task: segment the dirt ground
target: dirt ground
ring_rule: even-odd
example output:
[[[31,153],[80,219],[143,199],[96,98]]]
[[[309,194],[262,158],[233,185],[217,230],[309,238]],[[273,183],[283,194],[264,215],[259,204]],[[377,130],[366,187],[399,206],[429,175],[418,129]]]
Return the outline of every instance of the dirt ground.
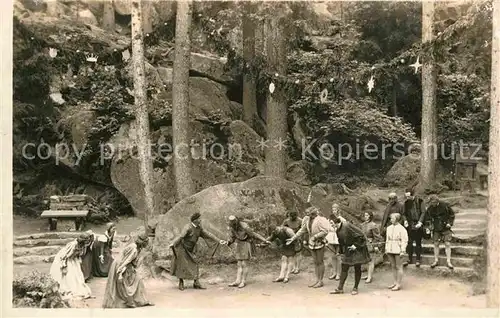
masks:
[[[236,309],[257,304],[261,307],[272,308],[287,308],[291,306],[302,307],[309,304],[312,298],[316,304],[324,304],[331,309],[346,309],[350,308],[365,309],[401,309],[415,307],[430,309],[447,308],[485,308],[485,295],[473,296],[472,285],[460,281],[435,277],[417,276],[409,272],[404,277],[402,290],[395,292],[386,289],[392,283],[392,274],[386,267],[377,268],[372,284],[360,283],[358,295],[354,296],[350,294],[353,284],[352,272],[346,283],[344,295],[332,295],[328,293],[338,285],[337,281],[325,279],[325,287],[318,289],[307,288],[313,276],[313,269],[311,259],[306,257],[302,265],[303,271],[297,275],[292,275],[288,284],[271,282],[279,272],[279,265],[277,261],[271,263],[251,264],[248,286],[242,289],[227,287],[236,274],[236,265],[221,265],[201,266],[201,282],[208,290],[195,290],[191,288],[191,282],[186,282],[186,290],[180,292],[177,288],[177,280],[170,276],[160,279],[151,279],[145,282],[148,296],[157,308],[167,308],[186,309],[195,307],[201,309]],[[101,308],[107,278],[93,278],[89,284],[95,298],[73,304],[74,306],[86,308]],[[16,266],[14,270],[19,274],[34,267]],[[48,272],[50,264],[37,265],[38,270]]]

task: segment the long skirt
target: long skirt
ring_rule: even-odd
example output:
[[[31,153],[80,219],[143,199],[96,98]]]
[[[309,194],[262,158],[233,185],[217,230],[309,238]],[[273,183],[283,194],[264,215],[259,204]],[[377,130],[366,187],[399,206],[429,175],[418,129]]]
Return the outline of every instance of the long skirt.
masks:
[[[83,273],[85,281],[86,282],[90,279],[92,278],[92,274],[93,256],[93,251],[88,251],[82,258],[81,269]]]
[[[194,280],[198,279],[199,275],[199,267],[193,252],[188,251],[181,243],[173,248],[174,254],[171,265],[171,275],[175,276],[180,279]]]
[[[118,263],[115,259],[110,268],[106,286],[103,304],[103,308],[126,308],[127,299],[128,299],[137,306],[147,305],[148,301],[146,297],[143,279],[138,275],[134,266],[129,264],[123,274],[123,279],[119,280],[117,271],[118,267]]]
[[[92,272],[93,276],[98,277],[107,277],[109,272],[110,267],[113,261],[112,253],[107,243],[101,242],[96,242],[92,254]],[[100,259],[101,247],[102,246],[104,247],[103,254],[103,263]]]
[[[81,270],[81,262],[80,258],[72,258],[67,260],[67,272],[64,276],[61,269],[61,255],[57,254],[52,265],[50,269],[50,274],[53,279],[59,283],[59,292],[66,298],[89,298],[91,295],[91,290],[89,286],[85,283],[83,274]]]

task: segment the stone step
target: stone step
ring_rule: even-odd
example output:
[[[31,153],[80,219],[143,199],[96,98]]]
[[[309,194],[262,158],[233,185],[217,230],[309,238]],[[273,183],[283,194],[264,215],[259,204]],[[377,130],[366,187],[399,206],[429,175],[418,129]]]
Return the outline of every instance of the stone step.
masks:
[[[487,214],[466,213],[465,213],[461,214],[456,214],[455,216],[455,220],[482,220],[487,221]]]
[[[470,229],[481,228],[485,228],[487,225],[487,221],[486,219],[482,220],[476,219],[459,219],[457,218],[454,223],[452,229],[461,228]]]
[[[460,214],[460,216],[467,215],[487,216],[487,210],[486,208],[470,209],[465,209],[455,208],[455,211],[457,218]]]
[[[44,256],[33,255],[29,256],[24,256],[16,257],[13,259],[13,263],[16,264],[24,264],[24,265],[40,263],[49,263],[53,262],[55,255],[48,256]]]
[[[483,234],[486,232],[486,228],[482,229],[475,229],[457,228],[453,228],[452,231],[453,231],[453,235],[454,237],[463,238],[468,238],[478,236]]]
[[[75,231],[76,232],[48,232],[25,235],[18,236],[14,238],[14,241],[28,240],[47,239],[70,239],[68,238],[74,239],[79,237],[83,232],[79,232]],[[116,235],[115,240],[123,241],[124,240],[129,236],[127,235]]]
[[[453,245],[451,246],[452,252],[452,256],[455,255],[466,256],[473,257],[481,255],[483,251],[483,247],[481,246],[477,246],[469,245],[471,246],[463,245]],[[426,254],[433,255],[433,244],[429,243],[430,244],[422,244],[422,250],[423,254]],[[441,243],[440,250],[440,254],[444,255],[445,251],[444,250],[444,245],[443,247]]]
[[[472,268],[455,266],[453,270],[451,270],[445,266],[439,266],[432,268],[428,265],[422,265],[418,268],[414,265],[411,264],[404,269],[405,272],[410,272],[415,275],[434,275],[440,278],[457,278],[455,277],[463,278],[470,281],[478,278],[478,273],[474,270]]]
[[[453,266],[460,267],[472,268],[473,267],[474,259],[469,257],[457,257],[452,255],[451,261]],[[421,256],[421,264],[425,265],[429,265],[433,263],[434,261],[434,256],[429,254],[425,254]],[[447,265],[446,256],[440,255],[438,259],[438,265],[441,266],[445,266]]]
[[[63,246],[75,239],[73,238],[63,238],[59,239],[26,239],[14,241],[13,244],[14,247],[26,247],[47,246]]]
[[[13,249],[13,256],[15,257],[28,256],[48,256],[55,255],[60,250],[62,246],[52,245],[50,246],[46,246],[24,247],[18,247]]]

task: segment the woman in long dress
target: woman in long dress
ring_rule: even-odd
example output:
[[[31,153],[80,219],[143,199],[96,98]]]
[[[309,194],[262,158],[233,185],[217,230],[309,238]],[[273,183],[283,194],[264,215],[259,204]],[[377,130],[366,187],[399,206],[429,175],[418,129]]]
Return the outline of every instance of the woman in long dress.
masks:
[[[86,284],[81,267],[81,253],[90,240],[90,236],[86,234],[83,234],[73,241],[70,242],[57,253],[50,269],[50,274],[53,279],[59,283],[59,289],[65,298],[91,298],[91,292],[90,287]]]
[[[109,269],[113,261],[112,252],[113,239],[116,234],[116,227],[114,223],[111,222],[107,224],[107,229],[103,235],[99,235],[95,241],[92,252],[93,259],[92,266],[92,272],[93,276],[98,277],[107,277],[108,275]]]
[[[140,251],[148,245],[149,239],[146,234],[141,234],[136,238],[135,242],[130,244],[124,248],[119,257],[113,261],[110,268],[106,286],[103,304],[103,308],[132,308],[146,306],[152,306],[153,304],[147,300],[144,287],[143,278],[137,272]]]

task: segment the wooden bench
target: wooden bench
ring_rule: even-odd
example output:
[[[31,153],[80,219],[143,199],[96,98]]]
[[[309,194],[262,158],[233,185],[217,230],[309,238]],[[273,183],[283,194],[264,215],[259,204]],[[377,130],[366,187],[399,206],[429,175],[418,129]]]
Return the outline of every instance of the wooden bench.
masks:
[[[75,230],[78,231],[82,231],[85,225],[85,220],[90,211],[86,210],[46,210],[41,214],[41,218],[47,218],[49,222],[49,231],[57,231],[57,224],[59,219],[64,220],[68,220],[74,222]],[[72,229],[63,229],[67,231]],[[72,225],[69,226],[72,227]]]

